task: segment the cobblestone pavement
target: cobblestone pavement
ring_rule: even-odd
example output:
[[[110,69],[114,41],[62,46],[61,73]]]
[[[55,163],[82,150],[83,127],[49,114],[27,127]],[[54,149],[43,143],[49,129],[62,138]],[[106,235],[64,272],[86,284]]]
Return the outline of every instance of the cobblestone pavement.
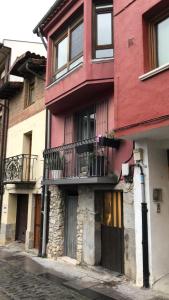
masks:
[[[54,300],[52,299],[63,300],[67,299],[76,300],[86,300],[90,298],[81,295],[73,290],[63,286],[59,280],[60,279],[53,281],[48,279],[45,273],[41,273],[42,269],[39,268],[40,273],[38,275],[38,267],[34,261],[34,266],[35,274],[30,272],[29,271],[29,259],[21,256],[11,256],[5,255],[0,250],[0,300],[4,300],[11,299],[16,300],[29,299]]]
[[[0,246],[0,300],[23,300],[21,299],[61,300],[69,299],[74,300],[85,300],[89,299],[98,300],[169,300],[169,297],[165,295],[152,290],[148,290],[140,289],[132,285],[124,278],[120,278],[117,276],[112,276],[112,273],[102,269],[85,268],[84,266],[77,266],[65,263],[62,261],[52,261],[54,260],[40,258],[33,254],[31,255],[25,252],[19,247],[9,248]]]

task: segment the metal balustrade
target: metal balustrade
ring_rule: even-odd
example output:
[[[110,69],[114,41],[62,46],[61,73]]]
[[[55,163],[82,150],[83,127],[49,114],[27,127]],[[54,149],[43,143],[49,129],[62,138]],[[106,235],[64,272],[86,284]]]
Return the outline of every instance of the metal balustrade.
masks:
[[[12,157],[6,158],[4,162],[4,180],[3,178],[4,183],[22,183],[28,182],[26,183],[31,183],[36,181],[36,167],[37,155],[21,154],[22,155],[17,155]]]
[[[44,151],[45,175],[44,180],[54,180],[68,178],[74,179],[75,178],[100,177],[109,176],[111,173],[111,165],[109,162],[109,158],[112,153],[112,149],[104,146],[100,146],[96,138],[91,139],[87,139],[79,142],[68,144],[54,148],[48,149]]]

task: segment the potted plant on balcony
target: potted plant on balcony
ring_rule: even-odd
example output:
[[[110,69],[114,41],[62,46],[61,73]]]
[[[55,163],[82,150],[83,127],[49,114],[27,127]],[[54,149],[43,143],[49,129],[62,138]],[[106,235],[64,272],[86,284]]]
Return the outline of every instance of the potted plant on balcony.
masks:
[[[50,179],[54,179],[52,180],[63,178],[63,170],[64,162],[64,158],[65,157],[61,156],[60,152],[56,152],[54,157],[51,158],[49,162],[50,178]]]
[[[115,139],[114,136],[114,131],[113,131],[106,133],[106,136],[99,136],[99,145],[105,147],[109,147],[113,148],[118,149],[120,145],[120,139]]]

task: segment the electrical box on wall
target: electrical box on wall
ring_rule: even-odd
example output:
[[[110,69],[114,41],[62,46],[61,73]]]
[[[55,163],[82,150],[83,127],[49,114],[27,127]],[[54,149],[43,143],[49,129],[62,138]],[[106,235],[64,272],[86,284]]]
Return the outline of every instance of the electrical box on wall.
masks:
[[[154,188],[153,191],[153,201],[156,202],[162,202],[162,189],[156,188]]]
[[[129,174],[129,163],[122,163],[122,176],[128,176]]]
[[[134,149],[133,151],[134,161],[137,162],[143,161],[143,149],[139,148],[138,149]]]

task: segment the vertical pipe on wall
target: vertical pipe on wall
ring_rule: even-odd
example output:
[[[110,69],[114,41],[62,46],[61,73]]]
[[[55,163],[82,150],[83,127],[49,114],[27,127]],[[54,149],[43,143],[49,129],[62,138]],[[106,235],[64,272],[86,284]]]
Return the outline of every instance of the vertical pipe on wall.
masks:
[[[4,162],[6,155],[7,136],[8,125],[9,113],[9,101],[7,100],[5,100],[5,104],[1,103],[0,104],[1,108],[2,107],[3,114],[2,112],[2,119],[3,117],[1,130],[2,134],[1,142],[0,159],[1,159],[0,166],[0,226],[1,224],[2,204],[3,195],[4,189],[3,181],[4,171]]]
[[[149,288],[149,264],[148,245],[148,227],[147,214],[148,210],[147,209],[147,205],[145,195],[145,178],[143,171],[143,167],[139,164],[138,166],[140,169],[141,190],[142,198],[141,209],[142,207],[142,242],[143,260],[143,287],[148,288]]]
[[[42,214],[42,219],[43,219],[41,227],[41,232],[42,240],[40,249],[39,254],[41,254],[42,257],[46,257],[46,253],[47,235],[47,231],[48,223],[47,225],[48,219],[48,207],[49,209],[48,202],[48,187],[45,183],[42,188],[42,205],[43,209]],[[50,135],[51,129],[50,131],[51,123],[51,117],[50,112],[47,108],[46,111],[46,120],[45,139],[45,150],[49,148],[50,146]],[[47,170],[45,167],[45,162],[44,160],[43,178],[44,181],[46,177],[47,179],[47,173],[46,175]]]

